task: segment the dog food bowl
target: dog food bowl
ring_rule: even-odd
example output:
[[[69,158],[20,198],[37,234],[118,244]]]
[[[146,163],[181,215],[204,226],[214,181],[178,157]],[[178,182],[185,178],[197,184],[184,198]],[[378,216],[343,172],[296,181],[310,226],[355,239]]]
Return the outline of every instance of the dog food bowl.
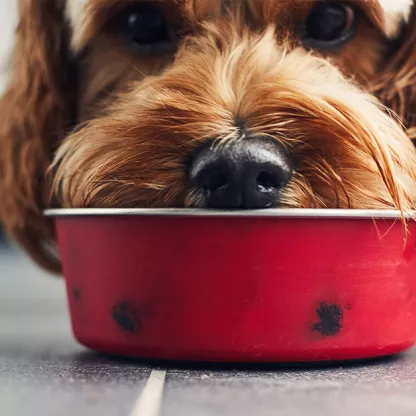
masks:
[[[198,210],[73,209],[47,211],[47,215],[55,218],[59,246],[66,280],[73,331],[80,344],[105,353],[150,359],[229,362],[310,362],[366,359],[395,354],[410,348],[416,342],[416,222],[409,221],[407,240],[398,213],[394,211],[323,210],[280,210],[233,212],[222,212]]]

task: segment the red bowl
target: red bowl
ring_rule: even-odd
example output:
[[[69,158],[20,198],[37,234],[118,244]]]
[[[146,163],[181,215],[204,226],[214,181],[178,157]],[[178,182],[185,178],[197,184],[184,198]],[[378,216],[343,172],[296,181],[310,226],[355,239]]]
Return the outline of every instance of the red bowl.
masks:
[[[279,210],[239,212],[215,212],[199,210],[48,210],[47,215],[55,217],[58,240],[66,280],[73,331],[79,342],[90,348],[112,354],[154,359],[242,362],[297,362],[363,359],[395,354],[410,348],[416,342],[416,222],[410,220],[407,241],[397,211]]]

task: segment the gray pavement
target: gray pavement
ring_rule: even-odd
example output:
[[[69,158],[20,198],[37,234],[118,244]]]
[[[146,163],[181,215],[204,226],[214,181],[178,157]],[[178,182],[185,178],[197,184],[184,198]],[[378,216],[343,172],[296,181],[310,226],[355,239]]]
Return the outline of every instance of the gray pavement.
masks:
[[[162,399],[161,416],[270,416],[283,415],[350,416],[371,415],[412,416],[416,415],[416,349],[393,359],[357,365],[314,368],[246,367],[196,365],[156,364],[111,358],[89,351],[75,342],[70,331],[63,282],[40,271],[15,250],[5,249],[0,247],[0,415],[4,416],[131,415],[154,416],[150,411],[133,411],[152,370],[164,367],[167,371]]]

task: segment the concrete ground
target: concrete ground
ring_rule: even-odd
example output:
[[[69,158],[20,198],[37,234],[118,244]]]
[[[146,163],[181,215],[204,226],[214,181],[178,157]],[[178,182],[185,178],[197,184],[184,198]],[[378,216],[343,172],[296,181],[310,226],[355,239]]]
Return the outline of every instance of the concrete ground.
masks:
[[[33,266],[25,257],[3,245],[0,251],[0,415],[5,416],[82,416],[86,415],[109,416],[117,415],[152,416],[278,416],[296,416],[300,415],[339,416],[412,416],[416,414],[416,349],[397,358],[353,366],[339,366],[315,369],[297,368],[287,369],[265,366],[258,368],[171,365],[157,366],[147,363],[110,358],[87,350],[75,342],[70,331],[63,282],[45,274]]]

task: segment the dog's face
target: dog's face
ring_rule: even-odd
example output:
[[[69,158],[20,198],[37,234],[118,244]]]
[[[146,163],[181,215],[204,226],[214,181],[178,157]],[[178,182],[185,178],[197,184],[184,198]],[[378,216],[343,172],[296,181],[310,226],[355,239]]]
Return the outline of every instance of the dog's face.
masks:
[[[375,94],[408,122],[411,118],[414,53],[412,0],[313,1],[309,0],[74,0],[53,1],[20,0],[22,17],[18,35],[14,73],[2,106],[4,124],[0,130],[1,170],[0,191],[6,201],[0,213],[9,228],[41,261],[46,255],[38,244],[53,239],[53,233],[39,215],[52,194],[52,204],[67,207],[185,207],[246,208],[286,207],[321,208],[412,208],[416,199],[416,158],[414,148],[401,123],[378,103]]]

